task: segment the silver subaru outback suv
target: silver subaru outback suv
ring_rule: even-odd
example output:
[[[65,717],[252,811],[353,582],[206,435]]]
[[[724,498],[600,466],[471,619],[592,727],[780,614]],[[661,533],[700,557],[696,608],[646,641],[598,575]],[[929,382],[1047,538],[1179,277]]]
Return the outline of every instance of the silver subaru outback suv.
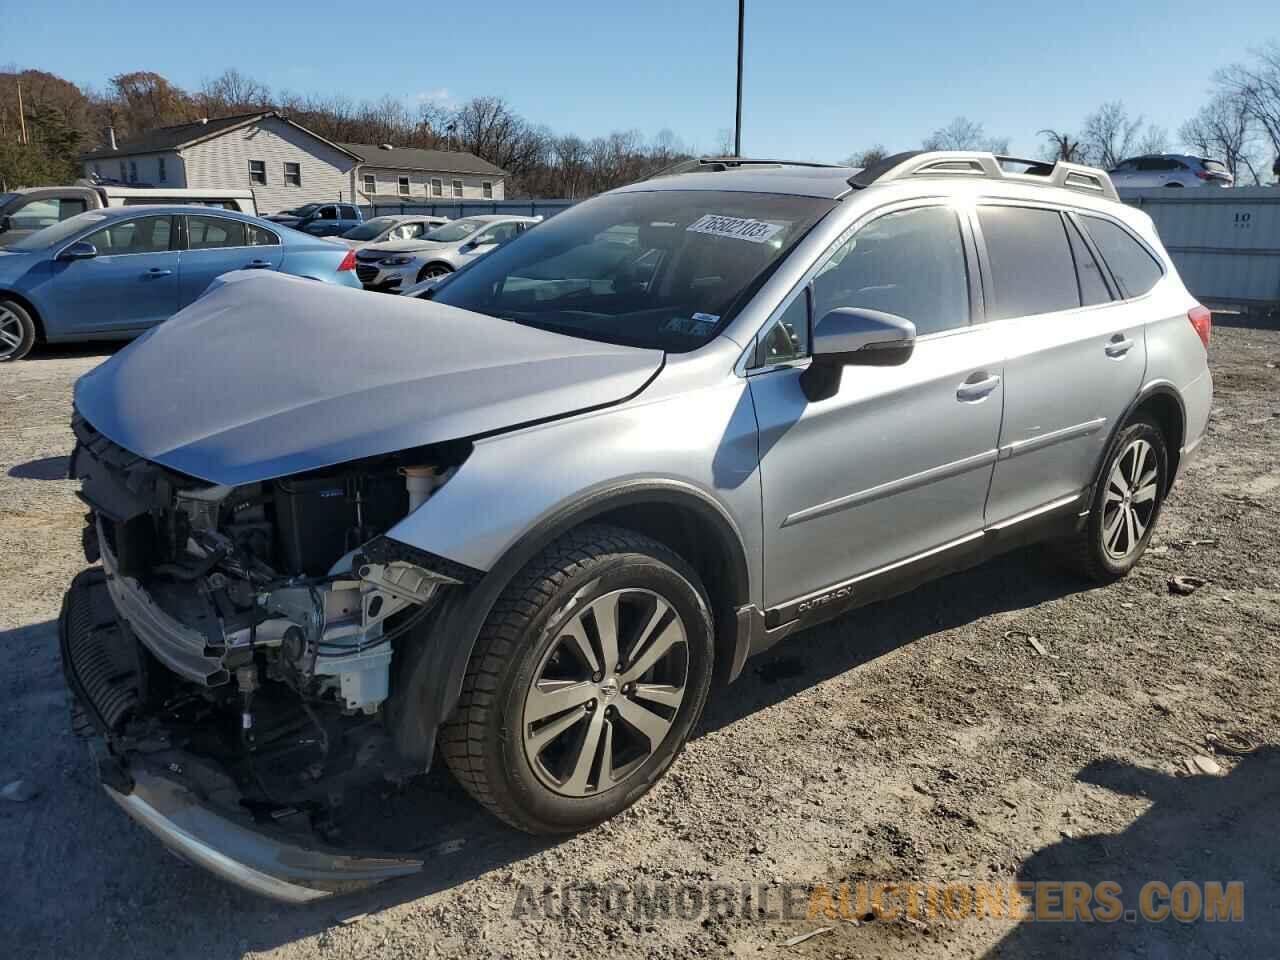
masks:
[[[60,638],[76,724],[94,742],[107,795],[182,855],[260,894],[303,901],[418,869],[420,861],[338,845],[345,793],[367,783],[425,772],[439,754],[471,796],[511,826],[540,835],[582,830],[633,805],[674,762],[712,692],[713,675],[731,683],[748,659],[802,628],[1030,541],[1051,541],[1070,566],[1098,582],[1125,576],[1141,557],[1171,486],[1203,438],[1210,409],[1209,314],[1184,289],[1146,214],[1121,205],[1105,172],[1069,164],[1019,163],[981,153],[910,153],[862,170],[739,160],[707,161],[585,201],[433,286],[424,298],[382,298],[258,272],[226,276],[202,299],[86,375],[76,386],[74,473],[90,508],[84,546],[92,566],[77,577],[65,599]]]

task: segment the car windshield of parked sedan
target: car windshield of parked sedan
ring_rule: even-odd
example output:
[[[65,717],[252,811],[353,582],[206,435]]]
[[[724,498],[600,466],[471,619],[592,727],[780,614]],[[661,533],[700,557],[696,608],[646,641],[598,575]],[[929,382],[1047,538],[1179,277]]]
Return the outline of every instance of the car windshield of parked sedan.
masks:
[[[422,239],[440,242],[455,242],[463,240],[486,224],[487,221],[475,219],[461,219],[450,223],[435,230],[425,235]]]
[[[106,219],[106,215],[101,212],[85,212],[39,230],[15,242],[6,249],[13,251],[31,251],[42,250],[55,245],[71,237],[99,221]]]
[[[358,241],[372,240],[388,229],[394,226],[398,221],[392,217],[379,217],[367,221],[341,235],[343,239]]]
[[[836,203],[817,198],[721,191],[690,190],[617,193],[583,203],[555,217],[443,282],[432,297],[433,301],[575,336],[621,344],[685,353],[707,342],[732,319],[800,240]]]

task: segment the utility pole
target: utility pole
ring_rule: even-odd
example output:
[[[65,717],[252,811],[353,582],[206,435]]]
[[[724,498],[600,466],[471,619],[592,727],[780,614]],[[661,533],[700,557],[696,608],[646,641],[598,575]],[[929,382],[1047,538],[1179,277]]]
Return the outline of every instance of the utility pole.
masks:
[[[736,110],[735,131],[735,156],[741,157],[742,92],[743,76],[744,17],[745,9],[745,0],[739,0],[738,7],[737,66]]]
[[[18,112],[20,124],[20,143],[24,145],[28,144],[25,122],[24,110],[22,97],[20,80],[16,80],[18,107]]]

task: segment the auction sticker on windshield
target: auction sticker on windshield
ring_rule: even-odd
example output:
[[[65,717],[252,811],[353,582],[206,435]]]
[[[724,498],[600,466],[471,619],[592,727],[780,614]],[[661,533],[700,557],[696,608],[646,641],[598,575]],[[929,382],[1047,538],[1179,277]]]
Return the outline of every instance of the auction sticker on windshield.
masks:
[[[688,232],[694,232],[716,236],[744,240],[754,243],[764,243],[782,230],[783,226],[753,219],[711,214],[706,214],[686,228]]]

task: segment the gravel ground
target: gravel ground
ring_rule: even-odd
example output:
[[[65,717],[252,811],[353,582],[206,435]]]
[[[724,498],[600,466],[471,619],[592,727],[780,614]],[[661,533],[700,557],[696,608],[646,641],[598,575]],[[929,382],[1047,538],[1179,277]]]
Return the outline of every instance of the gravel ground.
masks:
[[[295,909],[254,899],[178,861],[115,808],[94,782],[82,743],[70,737],[54,624],[63,588],[77,569],[82,509],[63,473],[72,442],[68,424],[71,383],[102,358],[99,352],[46,353],[0,371],[0,575],[9,601],[0,609],[0,680],[3,690],[0,785],[22,777],[40,792],[25,803],[0,799],[0,928],[23,956],[359,957],[821,956],[1142,955],[1175,957],[1280,955],[1280,847],[1274,822],[1280,794],[1280,709],[1276,640],[1280,633],[1278,546],[1280,331],[1218,325],[1212,351],[1216,396],[1210,439],[1169,502],[1147,558],[1130,579],[1096,589],[1064,577],[1037,551],[1023,551],[805,633],[748,667],[742,681],[716,694],[696,737],[670,774],[634,810],[586,834],[550,843],[516,835],[478,811],[441,771],[368,803],[369,831],[432,857],[423,875],[358,896]],[[960,883],[1041,880],[1117,881],[1129,907],[1144,881],[1244,880],[1243,923],[1036,923],[1003,918],[806,917],[808,884],[862,881]],[[561,895],[567,883],[739,891],[730,905],[707,915],[686,891],[684,918],[654,919],[599,908],[583,893]],[[1206,735],[1248,733],[1264,746],[1246,757],[1215,753]],[[1194,575],[1210,582],[1187,597],[1169,593],[1173,575]],[[1186,762],[1198,753],[1213,760],[1219,772],[1190,775]],[[788,918],[779,905],[793,883],[798,910]]]

